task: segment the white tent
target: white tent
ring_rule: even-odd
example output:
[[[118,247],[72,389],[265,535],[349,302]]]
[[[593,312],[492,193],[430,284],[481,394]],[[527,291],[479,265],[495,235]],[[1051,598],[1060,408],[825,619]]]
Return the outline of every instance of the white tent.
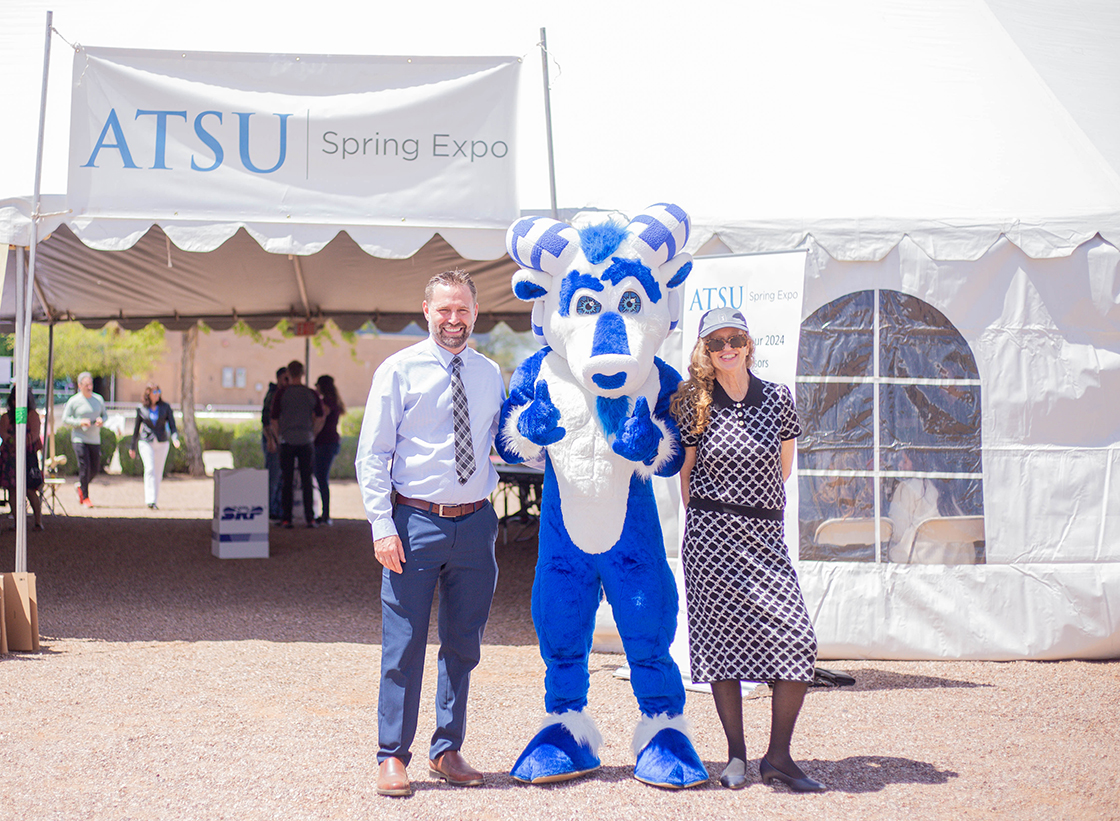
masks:
[[[343,48],[314,26],[301,35],[266,24],[231,45],[195,32],[198,47],[250,50],[452,53],[529,53],[538,25],[547,25],[555,78],[552,94],[559,199],[569,214],[584,209],[633,213],[650,202],[672,199],[694,215],[693,250],[742,253],[809,248],[804,297],[805,320],[853,293],[903,294],[938,312],[963,339],[975,362],[982,458],[984,564],[905,564],[881,561],[802,560],[799,568],[825,656],[1012,658],[1115,657],[1120,650],[1120,494],[1114,474],[1120,458],[1120,221],[1120,76],[1120,12],[1107,0],[1081,2],[986,0],[938,2],[796,0],[789,3],[646,4],[641,11],[596,5],[594,16],[554,8],[527,22],[523,5],[494,2],[481,28],[450,11],[448,31],[403,29],[364,30],[360,48]],[[545,207],[539,164],[519,180],[522,207]],[[155,228],[148,254],[155,266],[169,249]],[[0,221],[12,237],[20,222],[10,208]],[[282,314],[292,296],[264,312]],[[431,4],[416,9],[417,18],[432,15]]]

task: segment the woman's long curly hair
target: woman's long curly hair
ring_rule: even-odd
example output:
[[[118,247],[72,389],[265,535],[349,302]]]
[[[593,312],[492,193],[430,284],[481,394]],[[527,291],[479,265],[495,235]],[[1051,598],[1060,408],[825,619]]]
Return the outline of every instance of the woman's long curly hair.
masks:
[[[148,383],[145,388],[142,399],[143,407],[148,408],[154,407],[152,400],[153,393],[160,390],[159,385],[152,383]]]
[[[681,382],[671,401],[670,412],[679,425],[685,415],[685,409],[690,406],[694,409],[693,430],[682,430],[682,433],[698,436],[704,433],[710,421],[712,398],[715,380],[715,369],[705,345],[706,338],[698,338],[690,356],[690,363],[688,369],[689,378]],[[754,364],[754,340],[747,334],[749,341],[746,365],[749,369]]]

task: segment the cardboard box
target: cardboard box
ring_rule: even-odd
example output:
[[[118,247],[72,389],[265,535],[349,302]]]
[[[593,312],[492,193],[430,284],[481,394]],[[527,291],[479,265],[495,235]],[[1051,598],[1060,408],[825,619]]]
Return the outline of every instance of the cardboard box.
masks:
[[[220,559],[241,558],[269,558],[268,474],[266,470],[248,469],[221,469],[214,472],[214,516],[212,530],[212,553]]]

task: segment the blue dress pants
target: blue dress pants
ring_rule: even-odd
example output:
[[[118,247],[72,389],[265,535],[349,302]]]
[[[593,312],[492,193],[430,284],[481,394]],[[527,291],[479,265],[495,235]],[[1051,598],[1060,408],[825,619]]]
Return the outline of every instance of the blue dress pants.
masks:
[[[405,505],[396,506],[394,520],[406,557],[400,575],[384,567],[381,588],[382,612],[382,652],[379,700],[379,763],[393,756],[407,765],[411,758],[411,747],[416,732],[430,616],[435,591],[439,591],[438,629],[439,633],[438,674],[435,697],[437,726],[430,743],[429,759],[435,759],[445,751],[461,749],[464,737],[470,674],[480,660],[481,643],[498,575],[494,551],[498,519],[489,503],[475,513],[455,518],[444,518]]]

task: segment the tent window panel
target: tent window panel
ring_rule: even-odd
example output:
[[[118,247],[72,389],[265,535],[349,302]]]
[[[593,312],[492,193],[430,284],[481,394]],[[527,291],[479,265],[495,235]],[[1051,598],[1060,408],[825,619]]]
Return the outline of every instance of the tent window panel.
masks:
[[[884,290],[880,292],[880,375],[889,378],[938,379],[978,379],[979,375],[975,360],[966,341],[942,313],[923,301],[896,291]]]
[[[874,528],[874,483],[871,477],[860,477],[801,475],[799,479],[799,505],[800,533],[799,556],[801,560],[842,561],[875,561]],[[848,454],[855,462],[858,458],[853,454]],[[837,454],[839,458],[844,459],[845,454]]]
[[[883,482],[882,510],[893,526],[889,545],[884,545],[884,558],[897,563],[951,564],[969,564],[986,563],[986,548],[983,515],[982,484],[979,480],[934,478],[917,475],[890,479]]]
[[[905,453],[916,470],[963,473],[982,473],[979,386],[946,386],[885,384],[880,387],[880,467],[885,470],[901,469],[898,463]]]
[[[798,386],[797,406],[803,432],[798,441],[798,466],[803,469],[850,469],[869,470],[873,464],[874,451],[873,408],[873,386],[869,384],[815,383],[804,383]],[[812,420],[812,424],[806,424],[806,420]]]
[[[874,294],[870,290],[846,296],[821,308],[802,323],[799,346],[798,374],[803,375],[822,375],[854,377],[869,377],[873,375],[873,340]]]
[[[802,323],[798,364],[798,409],[803,432],[798,442],[800,553],[802,560],[859,561],[893,561],[940,563],[984,562],[981,426],[981,398],[977,365],[966,341],[941,312],[917,298],[891,290],[868,290],[847,295],[818,309]],[[873,350],[876,326],[880,351],[876,370]],[[890,515],[892,505],[899,521]]]

